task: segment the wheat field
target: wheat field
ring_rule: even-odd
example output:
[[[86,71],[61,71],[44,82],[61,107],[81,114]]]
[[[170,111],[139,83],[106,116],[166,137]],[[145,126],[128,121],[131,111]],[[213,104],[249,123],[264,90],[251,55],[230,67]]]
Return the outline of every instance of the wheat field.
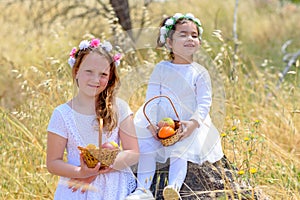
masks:
[[[166,57],[166,51],[156,50],[154,44],[158,24],[163,16],[178,12],[185,13],[190,12],[199,17],[204,26],[202,49],[203,54],[210,58],[212,68],[208,69],[213,78],[215,95],[212,114],[221,134],[224,152],[228,158],[238,169],[239,178],[249,180],[252,187],[260,189],[272,199],[300,199],[300,83],[299,58],[291,67],[282,82],[279,81],[286,63],[282,60],[285,54],[281,49],[285,41],[292,40],[285,53],[292,53],[300,50],[300,6],[286,1],[268,0],[240,1],[238,7],[237,29],[238,41],[233,40],[233,21],[235,1],[195,1],[191,0],[181,1],[170,0],[163,3],[154,1],[144,8],[141,1],[130,0],[133,33],[138,33],[143,23],[141,36],[133,46],[127,45],[129,37],[114,20],[115,16],[110,7],[110,12],[86,19],[81,18],[71,19],[58,18],[49,25],[49,20],[72,1],[64,1],[54,9],[46,12],[51,2],[16,1],[0,1],[1,14],[0,19],[1,26],[0,37],[1,58],[0,75],[0,172],[1,176],[0,199],[52,199],[58,178],[48,173],[45,162],[46,156],[46,128],[53,109],[58,105],[65,102],[75,94],[69,66],[67,62],[69,51],[84,38],[97,37],[111,40],[124,46],[124,58],[119,69],[122,85],[119,95],[130,103],[131,109],[135,112],[144,100],[146,83],[155,63]],[[101,7],[95,0],[82,1],[82,5],[92,5],[101,11]],[[81,10],[74,10],[75,14]]]

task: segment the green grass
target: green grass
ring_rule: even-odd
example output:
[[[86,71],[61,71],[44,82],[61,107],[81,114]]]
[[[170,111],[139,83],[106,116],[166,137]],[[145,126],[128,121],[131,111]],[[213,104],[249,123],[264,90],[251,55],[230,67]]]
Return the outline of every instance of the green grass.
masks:
[[[290,68],[296,73],[288,74],[286,80],[277,88],[278,74],[286,64],[282,62],[281,46],[287,39],[295,39],[288,51],[292,52],[299,49],[300,27],[298,20],[300,16],[299,7],[292,4],[279,5],[276,0],[250,2],[240,1],[238,13],[238,32],[241,43],[238,48],[238,53],[235,58],[236,70],[234,75],[235,81],[231,81],[230,72],[232,70],[234,57],[232,35],[232,28],[234,1],[217,1],[213,4],[209,1],[183,1],[179,4],[169,0],[164,6],[153,2],[148,9],[147,26],[156,28],[164,14],[192,12],[201,19],[205,30],[203,48],[216,64],[209,72],[218,74],[226,92],[224,119],[224,125],[221,130],[224,151],[230,161],[239,168],[239,179],[248,179],[253,187],[259,188],[273,199],[299,199],[300,193],[300,132],[300,109],[299,105],[300,93],[299,66]],[[0,172],[1,176],[0,199],[52,199],[58,178],[48,173],[45,164],[47,124],[54,107],[70,99],[74,93],[69,66],[67,64],[68,53],[86,34],[95,33],[92,25],[98,23],[99,18],[90,21],[90,27],[70,23],[66,26],[62,26],[58,23],[50,27],[33,27],[31,16],[38,12],[36,7],[23,6],[18,3],[5,9],[2,1],[0,7],[3,11],[0,18],[1,27],[0,38],[1,45],[0,76]],[[133,92],[128,96],[120,91],[120,95],[126,97],[135,112],[144,100],[146,84],[144,77],[149,77],[153,64],[164,58],[166,52],[157,50],[151,47],[134,50],[127,49],[120,71],[124,89]],[[134,27],[138,27],[140,10],[132,6]],[[106,33],[96,32],[98,37],[109,38],[109,31],[99,28]],[[222,41],[212,34],[215,29],[222,30]],[[108,27],[114,26],[104,19],[99,24],[104,24]],[[117,27],[118,37],[122,38],[122,31]],[[142,38],[141,44],[147,43],[149,38]],[[132,5],[137,2],[131,1]]]

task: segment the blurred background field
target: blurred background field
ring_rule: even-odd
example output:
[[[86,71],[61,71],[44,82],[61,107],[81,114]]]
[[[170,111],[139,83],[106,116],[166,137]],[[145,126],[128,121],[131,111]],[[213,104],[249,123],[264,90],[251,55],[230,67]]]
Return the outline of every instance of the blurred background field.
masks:
[[[272,199],[300,199],[300,87],[299,56],[292,62],[292,56],[300,52],[300,5],[298,1],[267,0],[239,1],[237,8],[237,21],[234,20],[235,6],[236,1],[232,0],[199,1],[193,0],[180,1],[170,0],[166,2],[129,0],[132,31],[124,31],[116,19],[115,13],[108,0],[64,1],[2,0],[0,4],[1,13],[0,18],[1,29],[0,34],[0,111],[0,172],[1,176],[0,199],[52,199],[58,178],[48,173],[45,165],[47,128],[48,121],[54,108],[70,99],[74,93],[70,70],[67,62],[69,51],[83,39],[94,36],[114,42],[122,47],[124,58],[119,69],[123,86],[119,95],[128,100],[134,112],[144,101],[146,81],[154,65],[166,56],[166,51],[154,49],[158,25],[164,16],[179,12],[184,13],[191,12],[202,21],[204,28],[202,51],[210,58],[213,65],[209,70],[214,80],[216,91],[224,89],[226,97],[218,103],[219,92],[215,94],[215,106],[212,110],[214,115],[222,115],[214,118],[220,129],[224,151],[229,160],[239,169],[238,178],[249,180],[252,187],[259,188]],[[238,29],[233,31],[234,23]]]

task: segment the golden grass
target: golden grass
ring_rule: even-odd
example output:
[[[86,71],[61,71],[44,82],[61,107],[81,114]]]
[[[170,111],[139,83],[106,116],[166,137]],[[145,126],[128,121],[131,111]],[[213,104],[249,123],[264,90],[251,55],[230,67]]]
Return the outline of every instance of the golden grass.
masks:
[[[300,132],[300,114],[299,101],[300,97],[299,76],[299,68],[291,68],[297,73],[287,75],[290,80],[284,82],[278,90],[276,87],[278,76],[284,65],[281,61],[280,47],[285,40],[292,39],[297,42],[300,35],[299,18],[299,8],[290,3],[280,7],[276,0],[269,1],[266,5],[262,1],[240,2],[239,9],[238,33],[242,43],[239,47],[236,76],[238,81],[231,81],[229,75],[233,60],[232,39],[232,21],[234,1],[218,1],[213,4],[209,1],[193,1],[189,0],[176,3],[180,1],[167,1],[164,7],[157,3],[150,4],[147,25],[156,27],[164,14],[192,12],[200,18],[204,25],[205,50],[216,63],[216,68],[223,82],[226,94],[225,105],[226,109],[224,125],[221,131],[224,151],[229,159],[240,169],[240,178],[249,179],[252,186],[260,188],[273,199],[299,199],[300,193]],[[1,45],[0,106],[0,172],[1,176],[0,199],[52,199],[58,178],[48,173],[45,164],[46,140],[46,128],[53,108],[71,98],[74,92],[71,79],[69,67],[66,62],[70,49],[79,42],[85,35],[95,31],[71,24],[65,27],[58,24],[49,28],[33,27],[30,11],[36,12],[36,8],[31,8],[17,4],[12,7],[4,9],[4,2],[1,2],[0,7],[3,12],[0,18],[1,27],[0,38]],[[120,69],[123,85],[120,95],[126,97],[135,112],[142,103],[145,95],[146,81],[154,64],[165,57],[164,52],[156,51],[151,46],[147,49],[127,50],[123,64],[127,64]],[[214,29],[222,30],[224,43],[211,35]],[[300,47],[293,43],[289,50],[293,51]],[[132,10],[134,20],[140,10]],[[264,67],[260,67],[266,58],[270,62]],[[130,95],[125,96],[124,91],[131,91]],[[139,26],[136,20],[133,26]],[[98,37],[105,37],[100,32]]]

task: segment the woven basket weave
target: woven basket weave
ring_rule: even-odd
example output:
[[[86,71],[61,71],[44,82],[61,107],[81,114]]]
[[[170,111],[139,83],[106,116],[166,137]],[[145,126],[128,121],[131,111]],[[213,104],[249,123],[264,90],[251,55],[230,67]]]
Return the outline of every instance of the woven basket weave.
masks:
[[[78,146],[78,148],[81,152],[83,155],[84,160],[88,167],[90,168],[94,168],[97,164],[99,162],[101,163],[101,167],[107,167],[113,164],[114,161],[116,157],[120,150],[118,149],[108,149],[102,148],[101,153],[99,152],[99,148],[93,149],[91,149],[83,147]]]
[[[181,125],[179,116],[177,112],[173,103],[169,97],[164,95],[158,95],[160,96],[155,96],[148,100],[145,104],[143,108],[143,112],[147,120],[154,129],[155,130],[156,130],[156,126],[152,124],[150,119],[149,118],[146,113],[146,106],[152,101],[157,98],[167,98],[170,103],[175,113],[178,120],[173,120],[175,123],[175,132],[173,135],[166,138],[160,138],[158,134],[158,129],[156,133],[156,134],[163,146],[169,146],[175,144],[180,138],[181,137],[180,134],[182,131],[182,127]]]
[[[118,148],[113,149],[103,148],[99,145],[99,148],[94,148],[82,147],[78,146],[78,148],[81,152],[83,154],[83,158],[85,162],[89,168],[94,168],[97,164],[99,162],[101,163],[101,167],[107,167],[112,165],[117,155],[120,151],[120,149]],[[99,121],[99,144],[101,144],[102,144],[102,138],[103,122],[101,118]]]

